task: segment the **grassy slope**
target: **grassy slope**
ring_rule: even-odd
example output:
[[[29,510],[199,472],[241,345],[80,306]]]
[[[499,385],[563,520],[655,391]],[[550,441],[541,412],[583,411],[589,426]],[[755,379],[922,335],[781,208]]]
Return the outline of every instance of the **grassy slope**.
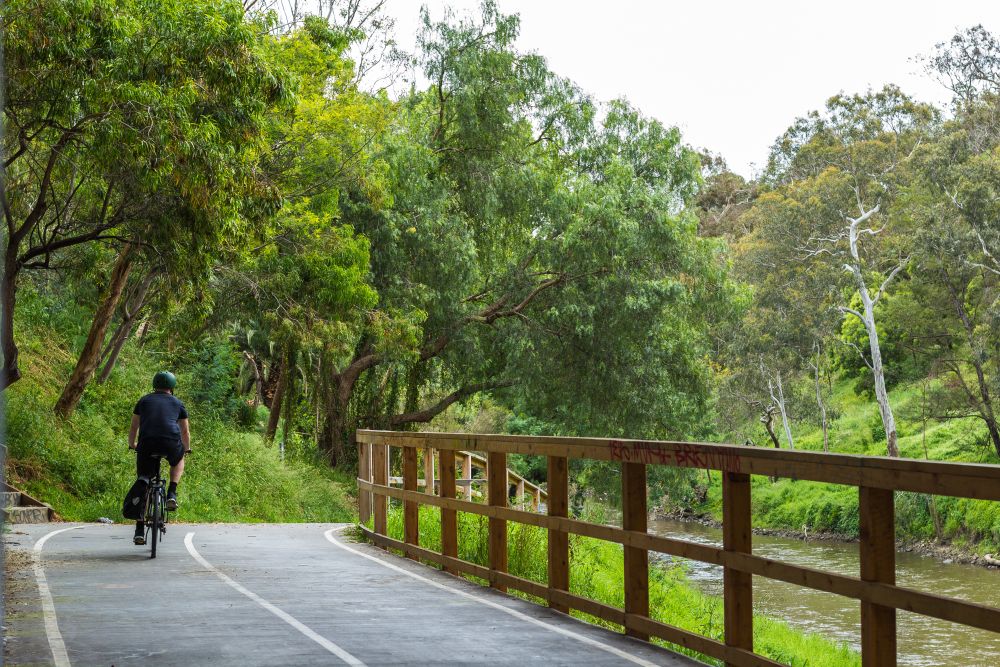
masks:
[[[858,495],[854,487],[782,479],[775,483],[756,476],[753,481],[754,521],[757,527],[797,530],[827,531],[856,536],[858,531]],[[1000,503],[940,497],[931,498],[920,494],[897,493],[897,533],[901,539],[928,540],[936,538],[934,512],[938,516],[942,540],[969,547],[982,553],[995,552],[1000,545]],[[996,453],[981,444],[986,429],[980,420],[966,419],[938,422],[921,420],[922,389],[919,383],[896,388],[889,395],[897,419],[901,457],[924,459],[1000,463]],[[832,401],[841,415],[830,427],[831,452],[884,456],[885,445],[875,401],[854,393],[848,381],[837,384]],[[793,424],[795,443],[798,449],[822,450],[822,434],[817,426]],[[708,500],[699,508],[721,519],[721,488],[717,482],[709,489]]]
[[[135,477],[134,456],[127,448],[127,430],[134,402],[146,391],[149,380],[157,369],[153,354],[127,347],[122,362],[106,385],[91,384],[76,414],[66,422],[53,416],[52,407],[75,361],[68,342],[46,326],[22,326],[19,332],[23,378],[7,391],[7,442],[9,454],[6,469],[8,481],[49,504],[66,520],[92,521],[105,516],[121,522],[121,499]],[[275,447],[267,447],[259,433],[242,431],[210,417],[199,416],[198,406],[190,405],[193,455],[189,458],[180,490],[181,509],[177,518],[184,521],[247,522],[352,521],[356,515],[350,495],[354,493],[351,476],[321,466],[295,461],[280,462]],[[183,384],[177,393],[183,399]]]

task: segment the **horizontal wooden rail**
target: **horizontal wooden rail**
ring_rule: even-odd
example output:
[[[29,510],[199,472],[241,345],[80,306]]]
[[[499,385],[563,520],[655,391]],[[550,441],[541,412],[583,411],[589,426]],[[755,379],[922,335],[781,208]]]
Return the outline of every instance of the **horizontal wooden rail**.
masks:
[[[423,494],[375,484],[359,479],[359,488],[402,501],[418,501],[428,505],[550,529],[694,560],[842,596],[993,631],[1000,631],[1000,609],[918,591],[899,586],[864,581],[860,579],[753,555],[727,551],[723,549],[693,542],[643,533],[567,518],[553,517],[519,510],[436,496],[427,497]]]
[[[500,435],[474,435],[447,433],[403,433],[387,431],[358,431],[358,442],[395,446],[428,447],[461,451],[495,451],[513,454],[552,456],[697,468],[843,484],[985,500],[1000,500],[1000,466],[879,457],[871,457],[705,443]]]
[[[485,486],[489,483],[486,477],[475,478],[470,475],[474,468],[486,471],[488,464],[486,457],[472,452],[443,449],[457,455],[462,462],[463,470],[468,473],[468,477],[459,477],[455,479],[455,483],[464,488],[467,497],[472,498],[471,487],[476,486]],[[532,508],[537,510],[542,502],[548,502],[547,491],[514,471],[507,469],[507,483],[516,486],[515,496],[523,502],[529,498]],[[442,481],[434,476],[433,449],[427,449],[424,458],[424,476],[417,479],[417,487],[424,487],[427,493],[434,493],[435,487]],[[405,481],[403,476],[390,476],[389,480],[390,484],[403,486]],[[364,503],[367,499],[362,504],[362,514],[366,517]],[[358,464],[364,466],[367,461]]]
[[[497,588],[518,590],[541,599],[559,611],[573,609],[622,626],[627,633],[642,637],[657,637],[724,661],[726,665],[778,665],[752,652],[751,575],[757,575],[858,600],[868,621],[862,633],[863,665],[895,665],[895,610],[899,609],[1000,633],[1000,609],[899,586],[894,581],[892,489],[995,500],[1000,497],[1000,469],[993,466],[834,455],[709,444],[564,438],[358,431],[358,439],[365,460],[388,461],[387,446],[434,449],[443,452],[485,452],[506,468],[506,454],[515,453],[549,456],[549,515],[507,507],[506,497],[487,504],[458,499],[453,468],[450,472],[451,489],[442,488],[437,496],[389,486],[388,476],[371,475],[372,465],[359,464],[359,505],[365,497],[364,507],[384,508],[386,498],[395,498],[408,507],[416,503],[442,508],[442,523],[460,511],[488,517],[493,538],[499,540],[508,520],[549,530],[549,586],[507,574],[505,539],[492,547],[490,567],[469,563],[455,557],[419,548],[412,528],[401,542],[385,536],[385,520],[376,516],[375,531],[365,530],[375,544],[441,565],[451,572],[478,576]],[[753,555],[749,535],[749,473],[859,486],[862,515],[862,576],[847,576]],[[645,489],[645,465],[685,466],[719,470],[730,477],[724,531],[731,536],[722,548],[649,534],[644,530],[645,494],[636,491],[637,482]],[[721,566],[725,570],[726,639],[723,643],[649,618],[645,555],[649,550]],[[623,478],[623,503],[633,505],[632,530],[590,523],[568,517],[563,510],[565,460],[574,458],[620,461],[629,474]],[[571,534],[618,543],[633,555],[626,562],[626,609],[620,609],[570,593],[568,573],[559,562],[566,557],[560,537]]]

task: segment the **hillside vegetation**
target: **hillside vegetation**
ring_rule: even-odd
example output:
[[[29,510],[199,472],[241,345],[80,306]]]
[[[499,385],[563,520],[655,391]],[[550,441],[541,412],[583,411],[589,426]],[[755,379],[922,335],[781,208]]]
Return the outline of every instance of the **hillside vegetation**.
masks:
[[[755,527],[794,531],[804,534],[825,531],[851,537],[858,536],[858,495],[856,487],[781,479],[775,482],[763,477],[753,477],[753,513]],[[942,421],[921,418],[930,414],[927,401],[933,390],[932,383],[924,381],[902,385],[889,392],[889,398],[897,408],[900,418],[898,422],[900,455],[908,458],[998,464],[1000,459],[990,445],[981,419],[969,418]],[[997,503],[911,493],[897,493],[897,538],[902,541],[927,540],[958,545],[980,553],[995,553],[1000,544],[1000,507]],[[876,455],[884,454],[884,433],[877,407],[863,396],[857,395],[850,382],[842,380],[834,385],[830,401],[840,414],[830,425],[830,448],[833,453]],[[705,485],[702,477],[702,488],[689,495],[679,494],[663,499],[667,509],[691,508],[721,520],[721,486],[716,478],[712,485]],[[820,427],[806,423],[795,423],[795,448],[822,451],[823,441]]]
[[[127,431],[134,402],[147,391],[153,374],[166,362],[165,355],[130,344],[123,353],[123,359],[106,384],[93,383],[73,417],[68,420],[53,419],[52,408],[61,388],[61,382],[74,364],[71,339],[59,331],[74,330],[70,325],[57,330],[49,325],[56,317],[67,324],[71,315],[34,293],[26,300],[19,335],[22,342],[21,361],[26,370],[25,378],[6,392],[8,458],[6,466],[7,482],[50,504],[65,520],[92,521],[104,516],[120,522],[122,497],[135,478],[135,457],[127,448]],[[285,461],[280,460],[276,445],[267,446],[255,422],[240,428],[215,405],[192,398],[191,389],[201,384],[194,378],[206,368],[194,365],[179,369],[178,396],[185,401],[191,415],[193,451],[180,486],[181,507],[176,518],[182,521],[239,522],[351,521],[355,517],[350,476],[295,454],[291,447]]]

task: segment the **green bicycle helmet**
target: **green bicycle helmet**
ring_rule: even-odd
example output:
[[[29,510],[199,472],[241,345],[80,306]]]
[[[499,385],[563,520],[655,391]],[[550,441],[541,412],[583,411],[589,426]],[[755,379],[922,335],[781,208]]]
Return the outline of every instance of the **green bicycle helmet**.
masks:
[[[173,389],[176,387],[177,383],[176,377],[169,371],[159,371],[154,375],[152,383],[154,389],[160,390]]]

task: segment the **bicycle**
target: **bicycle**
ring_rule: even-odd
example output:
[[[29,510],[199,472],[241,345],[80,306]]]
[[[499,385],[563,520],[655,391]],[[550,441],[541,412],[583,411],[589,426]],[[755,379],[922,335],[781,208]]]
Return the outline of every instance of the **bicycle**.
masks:
[[[156,473],[150,480],[145,494],[143,515],[147,541],[151,546],[151,558],[156,558],[158,538],[166,533],[167,516],[166,505],[166,492],[163,479],[160,473],[162,460],[165,456],[155,453],[152,457],[156,462]]]

